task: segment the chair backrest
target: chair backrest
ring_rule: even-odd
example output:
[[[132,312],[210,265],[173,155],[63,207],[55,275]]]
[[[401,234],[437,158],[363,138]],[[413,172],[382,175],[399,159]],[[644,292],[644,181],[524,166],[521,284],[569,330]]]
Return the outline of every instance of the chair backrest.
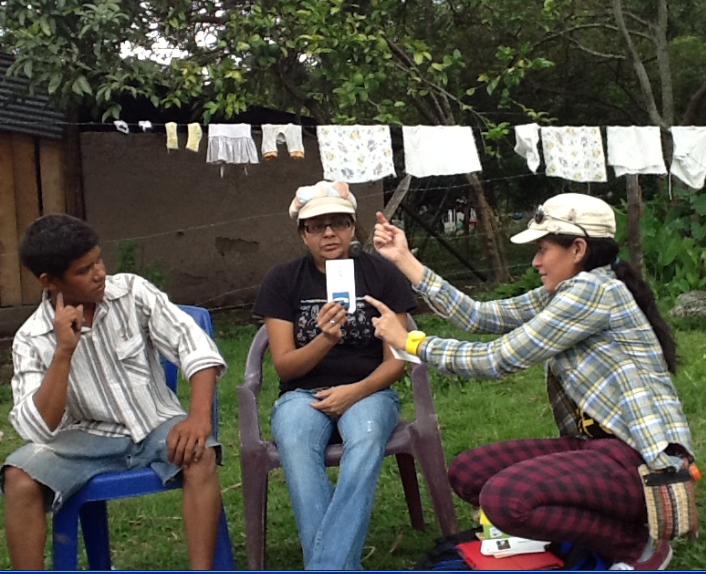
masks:
[[[212,338],[215,336],[209,311],[205,308],[187,305],[178,305],[179,308],[193,318],[198,325]],[[163,358],[162,362],[165,374],[166,382],[170,389],[176,393],[177,392],[178,372],[177,366]],[[214,395],[214,400],[212,410],[212,418],[213,434],[217,439],[219,430],[218,419],[218,392],[216,386],[216,391]]]
[[[262,440],[259,418],[257,398],[261,391],[263,382],[263,371],[262,366],[265,353],[269,345],[266,326],[262,325],[258,330],[252,342],[247,356],[245,374],[243,382],[238,388],[238,394],[240,409],[241,446],[256,444]],[[423,363],[410,363],[410,372],[415,410],[415,423],[422,431],[436,429],[438,422],[430,386],[427,365]],[[415,330],[417,326],[411,315],[407,314],[407,330]]]

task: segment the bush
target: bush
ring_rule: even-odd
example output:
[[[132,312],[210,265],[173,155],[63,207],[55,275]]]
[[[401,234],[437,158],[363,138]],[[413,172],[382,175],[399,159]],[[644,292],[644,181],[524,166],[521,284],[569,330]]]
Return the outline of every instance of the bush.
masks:
[[[139,246],[134,239],[118,242],[118,259],[115,268],[115,273],[131,273],[139,275],[143,277],[152,283],[158,288],[162,290],[166,290],[167,281],[163,271],[163,261],[158,261],[152,262],[147,265],[138,265],[137,260]]]

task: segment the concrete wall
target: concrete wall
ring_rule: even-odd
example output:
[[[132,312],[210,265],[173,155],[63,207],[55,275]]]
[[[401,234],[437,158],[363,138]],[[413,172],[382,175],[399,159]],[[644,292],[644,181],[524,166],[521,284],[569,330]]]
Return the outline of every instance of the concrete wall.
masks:
[[[219,166],[206,163],[207,138],[204,134],[198,154],[184,149],[186,134],[180,134],[180,149],[167,151],[165,134],[81,133],[83,181],[87,221],[98,231],[109,273],[115,268],[119,241],[134,238],[138,241],[141,264],[161,261],[172,300],[179,303],[203,305],[210,308],[248,304],[253,301],[263,276],[272,265],[305,253],[305,248],[287,211],[297,186],[312,184],[324,177],[316,138],[304,138],[305,160],[290,159],[285,146],[280,146],[278,158],[260,164],[226,165],[221,178]],[[378,183],[351,186],[359,202],[359,219],[367,232],[374,225],[374,212],[383,207],[382,184]],[[256,134],[255,139],[259,154],[261,142]]]

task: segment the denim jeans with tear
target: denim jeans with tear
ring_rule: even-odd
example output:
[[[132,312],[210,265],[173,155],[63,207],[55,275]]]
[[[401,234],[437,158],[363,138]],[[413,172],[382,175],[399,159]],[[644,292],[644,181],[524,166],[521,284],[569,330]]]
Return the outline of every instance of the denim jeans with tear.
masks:
[[[361,557],[370,518],[378,476],[387,442],[398,421],[400,405],[396,392],[388,388],[368,396],[354,404],[336,421],[312,407],[315,391],[299,389],[285,393],[276,401],[271,414],[271,425],[273,437],[277,445],[299,532],[306,570],[362,570]],[[324,453],[333,432],[337,428],[342,439],[344,453],[341,461],[338,480],[335,488],[325,470]]]

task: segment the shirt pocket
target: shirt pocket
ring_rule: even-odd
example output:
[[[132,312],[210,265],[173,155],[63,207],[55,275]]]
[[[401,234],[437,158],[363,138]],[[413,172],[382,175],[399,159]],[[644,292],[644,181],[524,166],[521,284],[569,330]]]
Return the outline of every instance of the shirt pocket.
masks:
[[[138,333],[117,345],[116,352],[119,362],[126,377],[134,384],[148,384],[152,378],[148,360],[145,342],[141,334]]]

